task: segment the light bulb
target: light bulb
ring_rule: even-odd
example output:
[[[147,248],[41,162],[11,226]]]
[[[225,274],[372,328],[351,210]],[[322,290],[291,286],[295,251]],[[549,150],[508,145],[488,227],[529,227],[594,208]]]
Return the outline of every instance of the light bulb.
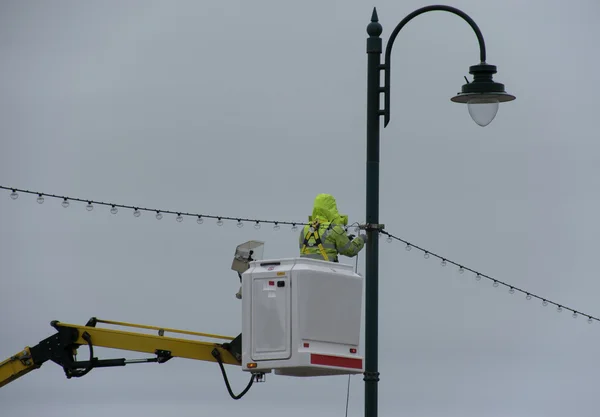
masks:
[[[254,226],[254,228],[258,230],[259,228],[260,230],[261,226],[259,222],[257,220]]]
[[[467,105],[469,113],[474,121],[480,126],[484,127],[491,123],[495,117],[497,113],[499,106],[499,102],[497,99],[477,98],[473,98],[468,101]]]
[[[222,219],[220,218],[218,218],[217,224],[218,226],[222,226],[224,223]]]
[[[39,194],[37,200],[38,203],[41,204],[44,202],[44,198],[42,194]]]
[[[156,216],[155,216],[157,220],[161,220],[163,217],[162,213],[159,212],[161,211],[157,211],[157,212]]]
[[[477,272],[475,279],[478,281],[482,280],[481,279],[481,275],[478,273]]]
[[[527,294],[526,297],[527,300],[531,300],[532,296],[529,294]]]
[[[392,243],[393,239],[390,237],[392,236],[388,236],[386,240],[388,243]]]
[[[543,300],[542,304],[543,306],[547,306],[548,304],[549,303],[545,300]]]
[[[593,321],[591,317],[588,317],[588,320],[587,320],[589,324],[592,324]]]
[[[558,312],[562,312],[562,307],[560,306],[558,306],[557,309]]]
[[[274,227],[273,228],[274,231],[276,231],[280,230],[280,225],[279,227],[278,223],[275,223]]]
[[[409,244],[408,243],[405,249],[408,251],[410,251],[412,248],[413,247]]]
[[[242,228],[244,226],[243,222],[240,221],[242,220],[238,220],[237,225],[238,228]]]
[[[182,222],[183,220],[183,218],[180,213],[177,213],[176,221],[178,222]]]
[[[499,285],[500,284],[496,281],[494,281],[493,285],[494,287],[498,287]]]
[[[141,213],[137,208],[136,208],[133,213],[134,217],[140,217]]]
[[[93,210],[93,206],[91,202],[88,202],[87,207],[86,205],[86,209],[87,211],[91,211]]]
[[[430,254],[427,252],[424,253],[424,258],[427,259],[430,257]]]
[[[11,199],[16,200],[19,196],[19,194],[15,191],[17,190],[12,190],[12,193],[10,195]]]
[[[577,312],[574,312],[572,316],[573,318],[577,318]]]
[[[61,202],[62,207],[66,208],[69,207],[70,203],[69,202],[66,198],[64,198],[62,204]]]
[[[447,263],[445,259],[444,258],[441,262],[441,263],[442,266],[446,266],[446,262]]]
[[[118,210],[117,207],[116,207],[113,205],[110,211],[113,214],[117,214]]]
[[[461,266],[459,269],[459,273],[462,274],[464,273],[464,268]]]
[[[514,294],[515,291],[514,288],[511,287],[509,291],[510,294]]]
[[[292,226],[291,230],[295,232],[299,229],[298,228],[296,224],[294,223]]]
[[[201,216],[198,216],[196,221],[199,225],[203,224],[204,220]]]

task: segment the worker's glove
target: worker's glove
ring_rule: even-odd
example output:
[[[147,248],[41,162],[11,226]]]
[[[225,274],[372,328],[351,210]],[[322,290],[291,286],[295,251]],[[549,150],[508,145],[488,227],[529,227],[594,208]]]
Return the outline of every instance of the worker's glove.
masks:
[[[347,236],[350,241],[352,241],[355,237],[355,235],[351,234],[350,234]]]

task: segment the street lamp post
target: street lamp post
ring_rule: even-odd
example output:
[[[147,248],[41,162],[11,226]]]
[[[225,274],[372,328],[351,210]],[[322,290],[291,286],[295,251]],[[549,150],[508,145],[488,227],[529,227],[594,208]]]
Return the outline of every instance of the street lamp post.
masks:
[[[371,21],[367,27],[368,38],[366,43],[368,58],[367,91],[367,150],[366,173],[366,223],[365,227],[367,235],[365,275],[366,284],[365,323],[365,417],[377,417],[377,401],[379,374],[378,369],[378,266],[379,233],[383,226],[379,222],[379,174],[380,152],[380,115],[385,117],[384,128],[390,121],[390,71],[391,61],[390,57],[393,43],[400,30],[415,17],[428,11],[444,11],[452,13],[464,19],[473,29],[478,39],[480,50],[480,63],[469,68],[474,80],[462,86],[461,92],[451,99],[453,102],[466,103],[471,116],[478,125],[485,126],[491,122],[495,116],[500,102],[515,100],[513,95],[507,94],[504,90],[504,85],[493,81],[492,77],[496,72],[496,67],[486,63],[486,53],[484,39],[476,23],[465,13],[453,7],[441,5],[433,5],[418,9],[408,15],[399,23],[391,34],[385,50],[385,63],[381,64],[382,44],[382,26],[378,21],[376,9],[373,10]],[[383,70],[385,77],[384,87],[380,85],[380,74]],[[384,93],[384,109],[380,109],[380,96]]]

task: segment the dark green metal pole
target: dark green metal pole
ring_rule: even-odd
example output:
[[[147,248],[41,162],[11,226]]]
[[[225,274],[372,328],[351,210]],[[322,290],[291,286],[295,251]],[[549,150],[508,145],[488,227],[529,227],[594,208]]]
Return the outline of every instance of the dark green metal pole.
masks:
[[[378,263],[379,231],[377,227],[379,223],[379,181],[380,141],[380,94],[382,90],[380,83],[382,44],[381,39],[382,27],[378,20],[375,8],[370,23],[367,28],[368,37],[367,42],[368,65],[367,76],[367,153],[366,176],[366,221],[368,225],[366,231],[367,235],[365,265],[366,292],[365,299],[365,371],[364,375],[365,387],[365,417],[377,417],[377,399],[379,375],[378,368]]]

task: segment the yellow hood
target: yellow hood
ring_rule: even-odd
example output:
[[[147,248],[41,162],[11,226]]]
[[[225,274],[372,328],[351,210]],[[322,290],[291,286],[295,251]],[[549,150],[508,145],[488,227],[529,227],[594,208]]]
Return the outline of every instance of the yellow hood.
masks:
[[[329,194],[318,194],[315,199],[312,214],[309,218],[309,221],[319,220],[321,222],[329,222],[341,225],[347,225],[349,216],[340,214],[338,211],[335,198]]]

